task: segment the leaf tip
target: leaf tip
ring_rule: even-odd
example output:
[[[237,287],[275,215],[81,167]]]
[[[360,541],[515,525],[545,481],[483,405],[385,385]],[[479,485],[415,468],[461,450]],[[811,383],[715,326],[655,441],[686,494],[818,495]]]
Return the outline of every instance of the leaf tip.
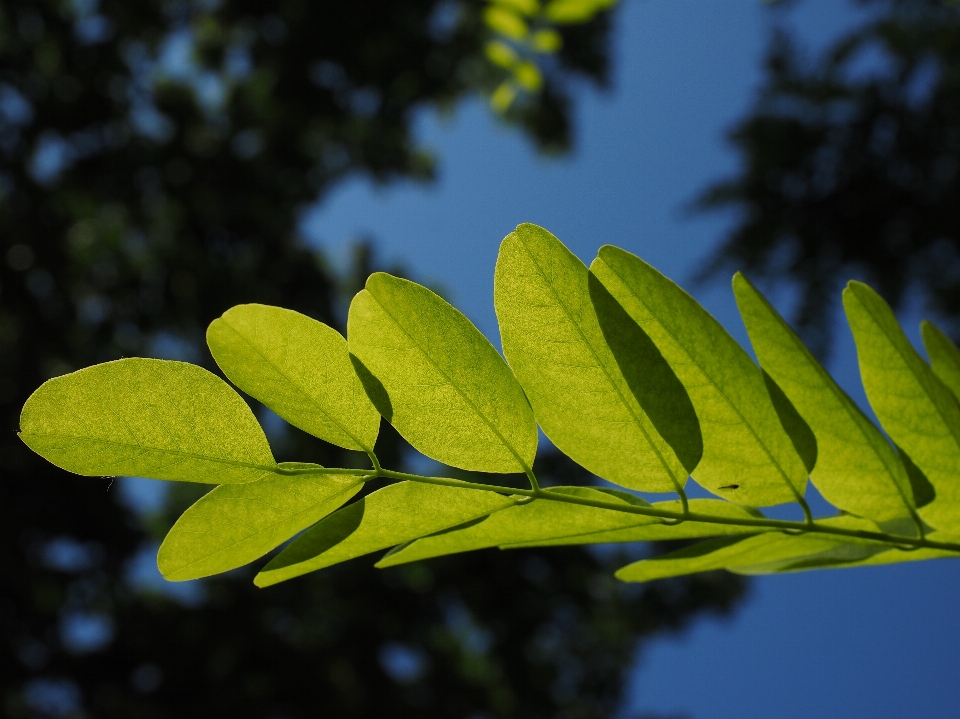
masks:
[[[740,271],[736,271],[732,277],[731,283],[734,291],[736,293],[746,290],[751,290],[756,291],[756,289],[752,282]]]
[[[272,578],[270,573],[265,571],[261,571],[253,578],[253,584],[259,588],[263,589],[279,582],[279,580]]]

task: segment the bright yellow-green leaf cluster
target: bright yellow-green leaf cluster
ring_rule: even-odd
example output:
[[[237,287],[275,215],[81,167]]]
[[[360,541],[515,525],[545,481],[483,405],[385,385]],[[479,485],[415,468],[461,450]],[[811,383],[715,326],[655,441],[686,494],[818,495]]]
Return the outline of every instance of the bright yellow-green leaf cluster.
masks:
[[[85,475],[130,475],[219,485],[181,515],[161,547],[157,563],[168,580],[194,579],[244,566],[290,541],[254,578],[263,587],[373,552],[388,550],[376,566],[386,567],[470,550],[681,539],[704,540],[671,554],[634,563],[616,573],[624,581],[642,581],[717,569],[756,574],[960,556],[960,350],[929,322],[921,327],[929,365],[908,342],[888,305],[866,285],[852,281],[843,295],[868,398],[884,430],[875,426],[826,372],[766,299],[741,275],[734,276],[734,293],[760,366],[693,297],[635,255],[611,246],[602,247],[589,268],[545,229],[525,223],[503,239],[495,271],[494,298],[504,356],[455,307],[417,283],[377,272],[350,304],[347,338],[322,323],[283,308],[255,305],[233,307],[209,326],[207,341],[219,368],[234,385],[304,431],[369,458],[370,469],[326,468],[310,463],[276,463],[262,430],[244,400],[220,377],[187,363],[135,358],[102,364],[45,382],[22,409],[20,437],[35,451],[66,470]],[[461,470],[526,475],[530,489],[408,474],[381,467],[374,449],[382,417],[422,454]],[[533,470],[539,427],[558,449],[601,479],[619,487],[540,487]],[[840,513],[814,519],[804,498],[808,478]],[[801,505],[804,521],[772,520],[757,508],[791,502]],[[534,0],[498,4],[518,17],[542,12]],[[688,500],[684,488],[691,477],[719,498]],[[635,492],[675,492],[678,498],[651,504]],[[371,492],[365,485],[398,479]]]
[[[562,48],[562,37],[555,27],[559,25],[584,23],[616,4],[616,0],[552,0],[542,3],[537,0],[490,0],[483,14],[484,22],[494,37],[485,45],[485,53],[489,61],[503,71],[503,79],[491,95],[490,106],[498,113],[506,112],[520,93],[537,93],[544,83],[539,61],[543,58],[556,53]]]

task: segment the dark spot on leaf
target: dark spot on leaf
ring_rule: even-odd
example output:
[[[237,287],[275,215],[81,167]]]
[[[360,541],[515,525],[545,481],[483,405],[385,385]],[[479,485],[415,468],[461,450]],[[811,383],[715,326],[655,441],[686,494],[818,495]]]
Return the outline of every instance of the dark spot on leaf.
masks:
[[[739,488],[739,484],[730,484],[732,485],[728,485],[719,487],[719,489],[724,489],[722,490],[728,489],[735,490]]]

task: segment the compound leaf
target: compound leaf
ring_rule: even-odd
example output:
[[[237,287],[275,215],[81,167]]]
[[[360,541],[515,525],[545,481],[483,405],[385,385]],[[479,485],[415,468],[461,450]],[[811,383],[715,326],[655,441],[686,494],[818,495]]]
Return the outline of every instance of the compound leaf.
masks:
[[[536,499],[525,503],[513,505],[468,524],[425,537],[395,549],[377,563],[377,567],[386,567],[438,556],[498,546],[509,542],[543,540],[558,536],[659,522],[657,518],[546,499]],[[622,492],[584,487],[553,487],[549,490],[576,497],[632,506],[650,506],[647,502]]]
[[[337,331],[300,313],[277,307],[255,304],[235,306],[212,322],[207,331],[207,343],[216,361],[227,377],[243,391],[260,401],[292,425],[340,447],[367,452],[373,451],[381,417],[367,396],[350,360],[346,341]]]
[[[697,482],[724,499],[748,506],[767,506],[796,500],[804,494],[807,478],[807,471],[782,426],[770,398],[761,372],[746,353],[716,320],[687,293],[641,259],[619,248],[604,245],[590,269],[630,315],[652,339],[687,390],[700,422],[703,441],[703,456],[693,475]]]
[[[881,522],[911,517],[914,510],[913,494],[907,473],[895,450],[808,350],[797,335],[763,296],[738,272],[732,283],[739,308],[761,367],[770,375],[812,430],[816,438],[817,460],[810,479],[830,503],[845,511]]]
[[[274,475],[253,483],[238,485],[221,485],[204,496],[184,512],[168,533],[158,553],[158,567],[165,578],[174,582],[208,576],[240,567],[259,558],[342,505],[362,488],[364,482],[356,476],[318,474]]]
[[[221,379],[200,367],[187,363],[154,359],[132,358],[100,364],[46,381],[27,400],[20,417],[20,438],[33,450],[64,470],[88,476],[121,475],[216,484],[244,483],[259,480],[276,470],[276,464],[262,429],[245,401]]]
[[[387,486],[341,509],[322,520],[289,545],[256,576],[255,583],[262,587],[267,586],[357,557],[407,542],[510,506],[516,500],[491,492],[406,481]]]
[[[537,431],[532,410],[517,380],[498,352],[465,316],[431,291],[415,283],[377,272],[368,278],[365,290],[357,294],[350,307],[348,322],[349,349],[362,365],[361,375],[378,408],[407,441],[426,456],[462,469],[501,473],[528,472],[536,453]]]
[[[843,294],[844,307],[855,340],[863,383],[869,402],[887,433],[927,478],[935,491],[934,499],[917,510],[925,521],[940,529],[960,528],[960,406],[950,392],[918,354],[904,334],[889,305],[864,283],[850,282]]]
[[[699,425],[687,394],[657,349],[577,257],[549,232],[533,224],[522,224],[502,241],[496,267],[494,298],[504,352],[532,404],[537,421],[556,447],[593,473],[619,485],[651,492],[674,491],[683,485],[703,453]]]

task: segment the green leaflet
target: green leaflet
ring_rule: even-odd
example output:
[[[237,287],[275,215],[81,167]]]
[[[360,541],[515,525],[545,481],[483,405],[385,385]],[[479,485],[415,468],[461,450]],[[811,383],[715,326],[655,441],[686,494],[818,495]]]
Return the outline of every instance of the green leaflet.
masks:
[[[843,294],[843,303],[856,344],[862,379],[868,399],[885,430],[932,484],[936,494],[934,500],[918,510],[923,519],[934,527],[946,530],[960,527],[960,406],[950,392],[911,346],[887,303],[868,287],[860,282],[850,282]]]
[[[346,341],[337,331],[302,314],[282,308],[255,304],[235,306],[212,322],[207,331],[207,343],[217,363],[229,379],[242,390],[260,401],[294,426],[340,447],[367,452],[372,451],[378,434],[380,416],[368,398],[350,360]]]
[[[955,397],[960,398],[960,349],[938,328],[929,321],[922,321],[921,326],[922,337],[933,371],[939,378],[951,391]]]
[[[797,500],[803,496],[808,474],[782,426],[768,394],[762,374],[746,353],[716,320],[687,293],[635,255],[611,246],[604,246],[590,269],[655,343],[687,390],[700,422],[703,439],[703,457],[693,475],[697,482],[723,498],[743,505],[766,506]]]
[[[489,492],[413,482],[400,482],[383,488],[341,509],[318,523],[289,545],[255,577],[255,585],[264,587],[357,557],[409,541],[485,515],[510,506],[516,499]]]
[[[933,548],[922,548],[906,551],[894,548],[873,555],[854,564],[844,566],[877,566],[889,564],[941,558],[960,558],[960,552],[951,551]],[[955,535],[950,535],[940,532],[935,532],[928,536],[929,540],[957,543],[960,538]],[[791,567],[790,571],[797,571],[802,567]]]
[[[800,339],[770,304],[740,273],[734,276],[733,286],[739,308],[761,367],[769,374],[816,435],[817,459],[810,478],[826,499],[839,509],[881,522],[912,517],[913,494],[907,473],[895,450],[805,347]]]
[[[158,554],[158,567],[165,578],[172,581],[182,581],[211,575],[237,568],[257,559],[341,506],[362,488],[363,482],[357,477],[345,475],[298,474],[290,476],[271,476],[256,482],[240,485],[223,485],[212,490],[184,512],[166,536]]]
[[[585,533],[572,533],[548,539],[503,543],[501,549],[510,549],[532,547],[595,544],[678,540],[736,534],[741,535],[771,531],[768,527],[750,527],[688,520],[676,525],[659,523],[641,523],[625,528]],[[756,519],[764,517],[758,511],[720,500],[706,499],[691,499],[688,506],[691,512],[729,519]],[[652,504],[653,508],[678,512],[683,511],[679,499]]]
[[[936,548],[925,548],[903,549],[871,544],[841,544],[834,548],[768,566],[739,567],[732,570],[737,573],[751,574],[789,573],[819,569],[844,568],[860,566],[874,566],[939,558],[960,558],[960,553]],[[928,535],[928,540],[944,542],[957,542],[958,536],[935,532]]]
[[[960,558],[960,554],[944,550],[929,548],[910,550],[892,549],[881,546],[874,547],[861,545],[843,544],[806,556],[783,561],[766,566],[740,567],[731,569],[734,573],[750,575],[790,573],[820,569],[832,569],[882,565],[940,558]]]
[[[540,540],[586,532],[661,522],[657,518],[618,512],[546,499],[539,499],[505,508],[466,525],[421,538],[407,545],[396,548],[377,563],[377,567],[387,567],[438,556],[492,547],[510,542]],[[647,502],[622,492],[584,487],[552,487],[550,491],[583,498],[634,506],[650,506]]]
[[[498,352],[465,316],[434,293],[418,284],[377,272],[368,278],[365,290],[357,294],[350,307],[348,323],[349,350],[363,364],[359,371],[377,408],[415,448],[431,458],[462,469],[501,473],[528,472],[536,453],[537,429],[531,408],[517,380]]]
[[[130,475],[150,478],[220,484],[253,482],[271,474],[277,466],[262,430],[245,401],[220,378],[197,366],[181,362],[133,358],[100,364],[46,381],[25,403],[20,420],[20,438],[37,453],[63,469],[82,475]]]
[[[775,572],[795,562],[814,557],[840,559],[845,557],[852,561],[870,556],[885,549],[885,545],[867,540],[825,534],[811,533],[788,535],[775,532],[767,532],[745,537],[722,537],[702,542],[665,555],[632,563],[616,571],[617,578],[629,582],[641,582],[720,569],[756,574]],[[870,522],[849,515],[817,521],[823,525],[877,531],[878,527]]]
[[[593,473],[619,485],[651,492],[674,491],[683,485],[703,453],[699,425],[687,394],[655,346],[588,270],[558,239],[537,225],[522,224],[502,241],[496,267],[494,297],[504,352],[532,404],[537,421],[558,448]]]

